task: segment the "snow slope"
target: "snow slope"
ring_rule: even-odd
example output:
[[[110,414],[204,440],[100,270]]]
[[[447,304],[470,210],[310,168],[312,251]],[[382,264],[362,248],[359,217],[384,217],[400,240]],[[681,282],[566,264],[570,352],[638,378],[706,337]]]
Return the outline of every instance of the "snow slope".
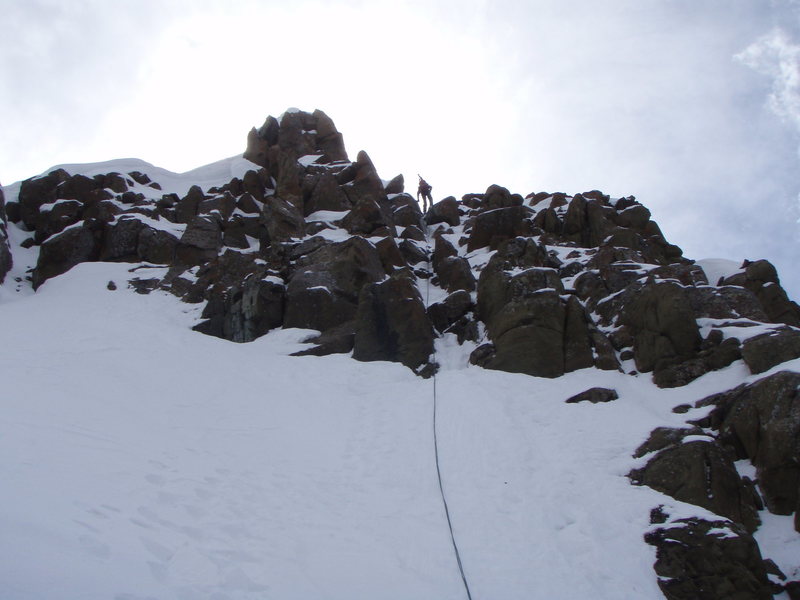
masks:
[[[308,332],[278,330],[252,343],[240,345],[189,331],[200,309],[158,292],[143,297],[126,288],[129,264],[84,263],[46,284],[33,296],[0,296],[2,411],[0,418],[0,573],[6,599],[68,598],[129,600],[160,599],[457,599],[465,597],[451,546],[436,477],[432,431],[433,381],[420,379],[397,363],[359,363],[346,356],[290,358]],[[671,407],[750,378],[739,363],[678,389],[659,390],[645,377],[586,369],[551,381],[471,367],[450,338],[443,339],[438,350],[447,368],[436,379],[441,467],[456,537],[474,598],[661,598],[652,569],[654,550],[642,541],[651,508],[663,502],[675,514],[705,514],[702,509],[682,505],[649,489],[630,486],[625,475],[636,462],[629,455],[655,425],[680,425],[687,416],[671,414]],[[565,404],[564,399],[595,384],[617,388],[620,400],[603,405]]]

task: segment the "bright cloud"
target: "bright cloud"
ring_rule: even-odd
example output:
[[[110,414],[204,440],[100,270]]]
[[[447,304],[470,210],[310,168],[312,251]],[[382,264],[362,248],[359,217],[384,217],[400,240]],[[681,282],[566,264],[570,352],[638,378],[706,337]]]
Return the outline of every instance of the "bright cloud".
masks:
[[[800,45],[794,43],[786,32],[780,29],[776,29],[749,46],[742,52],[736,55],[736,59],[760,73],[769,76],[772,80],[772,90],[768,99],[770,108],[778,115],[791,123],[800,131]]]

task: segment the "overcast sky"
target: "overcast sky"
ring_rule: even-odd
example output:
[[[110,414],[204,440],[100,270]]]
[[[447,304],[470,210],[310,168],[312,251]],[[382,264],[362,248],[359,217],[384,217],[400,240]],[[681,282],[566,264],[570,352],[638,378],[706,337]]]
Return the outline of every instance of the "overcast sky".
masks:
[[[634,195],[650,208],[666,235],[692,258],[772,259],[793,299],[800,298],[800,175],[800,4],[795,0],[457,0],[391,1],[83,0],[0,0],[4,26],[0,38],[0,105],[4,138],[0,150],[0,181],[8,183],[35,175],[57,164],[137,157],[178,172],[243,152],[248,130],[289,107],[328,112],[343,133],[350,156],[366,149],[384,180],[402,172],[412,192],[419,172],[434,185],[434,198],[484,190],[496,182],[516,192],[601,190],[615,196]]]

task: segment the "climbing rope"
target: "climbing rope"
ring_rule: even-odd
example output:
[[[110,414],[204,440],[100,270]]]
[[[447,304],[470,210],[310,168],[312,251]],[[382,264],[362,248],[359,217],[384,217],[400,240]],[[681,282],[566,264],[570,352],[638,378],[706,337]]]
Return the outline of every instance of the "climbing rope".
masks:
[[[440,493],[450,535],[452,545],[460,574],[468,600],[472,600],[470,588],[466,577],[461,558],[454,534],[449,508],[447,503],[443,485],[439,456],[439,450],[437,426],[437,388],[436,363],[436,348],[434,340],[433,351],[433,362],[434,366],[432,378],[433,388],[433,429],[434,451],[437,476]],[[425,227],[425,238],[428,249],[428,275],[426,289],[426,297],[425,304],[427,309],[429,304],[430,282],[432,275],[431,252],[430,244],[428,238],[427,227]]]

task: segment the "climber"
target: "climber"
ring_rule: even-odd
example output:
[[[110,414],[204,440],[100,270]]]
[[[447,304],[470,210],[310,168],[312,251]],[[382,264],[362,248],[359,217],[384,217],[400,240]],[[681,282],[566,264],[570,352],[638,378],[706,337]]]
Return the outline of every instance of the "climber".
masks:
[[[419,184],[417,194],[417,201],[419,202],[421,195],[423,202],[423,212],[427,212],[428,208],[428,205],[432,206],[432,200],[431,196],[432,186],[425,181],[419,174]]]

